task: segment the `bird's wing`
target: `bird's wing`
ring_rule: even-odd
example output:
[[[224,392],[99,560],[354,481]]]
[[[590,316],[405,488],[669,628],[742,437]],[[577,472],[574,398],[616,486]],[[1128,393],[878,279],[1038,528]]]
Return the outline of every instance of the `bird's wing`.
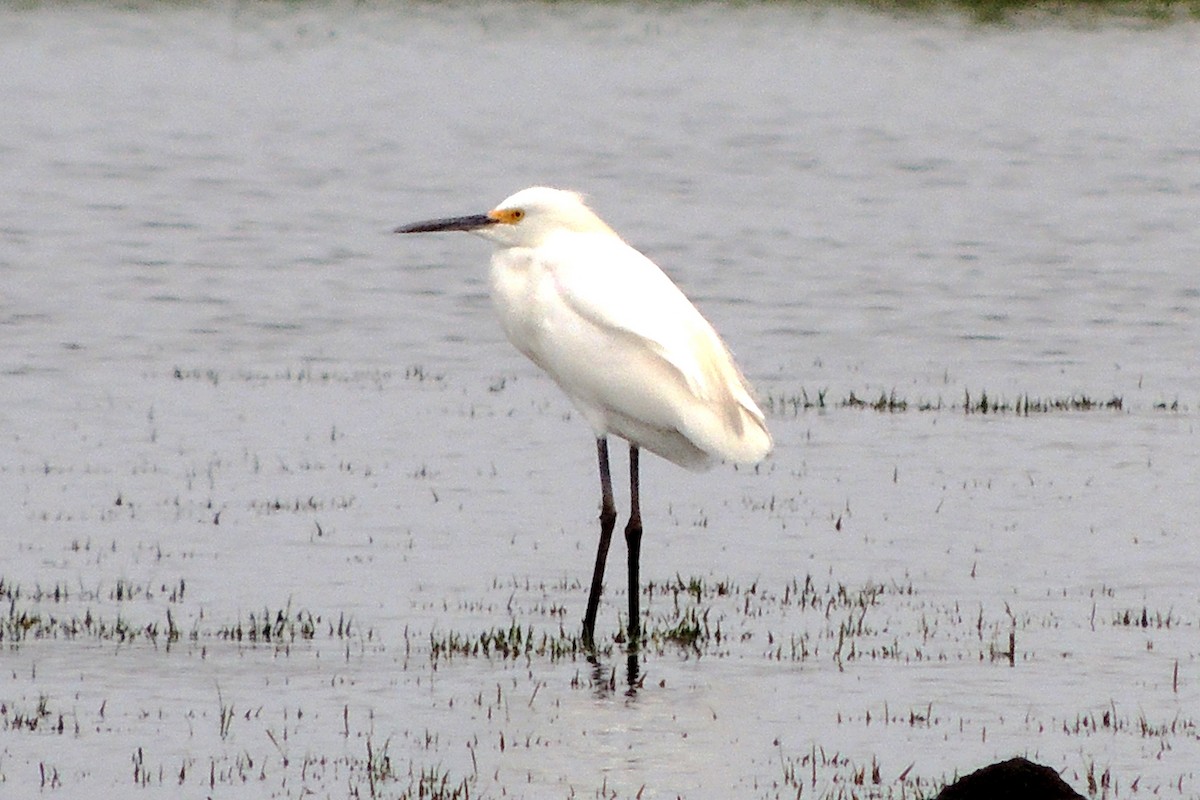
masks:
[[[557,293],[575,312],[601,329],[636,337],[674,369],[695,397],[722,409],[729,429],[740,434],[742,426],[741,408],[759,421],[762,417],[725,345],[710,324],[656,264],[615,236],[574,234],[543,248],[547,268],[553,273]]]

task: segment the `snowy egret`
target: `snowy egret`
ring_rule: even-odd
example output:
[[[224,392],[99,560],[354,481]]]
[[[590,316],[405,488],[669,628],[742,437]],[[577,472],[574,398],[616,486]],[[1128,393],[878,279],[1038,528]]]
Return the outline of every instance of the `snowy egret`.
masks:
[[[635,648],[639,639],[638,571],[642,528],[639,498],[639,447],[686,468],[702,471],[716,459],[756,464],[769,453],[773,444],[761,411],[726,346],[710,324],[657,265],[622,240],[575,192],[534,186],[513,194],[487,213],[425,221],[398,227],[396,233],[463,231],[477,234],[496,244],[490,267],[491,298],[509,341],[554,380],[590,424],[596,437],[601,486],[600,537],[583,630],[585,644],[592,644],[607,555],[617,515],[612,492],[607,436],[612,433],[630,443],[631,512],[625,531],[628,552],[629,608],[628,639]]]

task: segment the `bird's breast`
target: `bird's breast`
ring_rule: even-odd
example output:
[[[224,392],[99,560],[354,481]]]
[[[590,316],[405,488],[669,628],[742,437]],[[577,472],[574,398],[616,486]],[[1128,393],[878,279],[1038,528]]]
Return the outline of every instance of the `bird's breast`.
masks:
[[[541,343],[545,335],[546,327],[552,318],[554,295],[552,275],[528,248],[506,248],[497,251],[492,258],[490,273],[490,289],[493,305],[508,339],[523,353],[537,362]]]

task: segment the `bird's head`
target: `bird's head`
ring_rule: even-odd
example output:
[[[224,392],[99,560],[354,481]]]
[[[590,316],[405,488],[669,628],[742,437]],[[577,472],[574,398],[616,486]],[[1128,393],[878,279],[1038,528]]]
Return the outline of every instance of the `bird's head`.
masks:
[[[413,233],[451,231],[464,231],[474,233],[490,240],[502,247],[535,247],[541,244],[551,235],[558,232],[599,233],[615,234],[599,217],[586,206],[581,195],[575,192],[545,187],[531,187],[515,193],[484,214],[436,219],[414,223],[396,228],[395,233]]]

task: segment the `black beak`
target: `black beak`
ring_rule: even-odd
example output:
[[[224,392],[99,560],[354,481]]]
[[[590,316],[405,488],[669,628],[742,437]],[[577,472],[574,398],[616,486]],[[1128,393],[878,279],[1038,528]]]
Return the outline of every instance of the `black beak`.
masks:
[[[393,232],[402,234],[450,231],[473,231],[496,223],[498,221],[485,214],[474,215],[428,220],[397,227]]]

